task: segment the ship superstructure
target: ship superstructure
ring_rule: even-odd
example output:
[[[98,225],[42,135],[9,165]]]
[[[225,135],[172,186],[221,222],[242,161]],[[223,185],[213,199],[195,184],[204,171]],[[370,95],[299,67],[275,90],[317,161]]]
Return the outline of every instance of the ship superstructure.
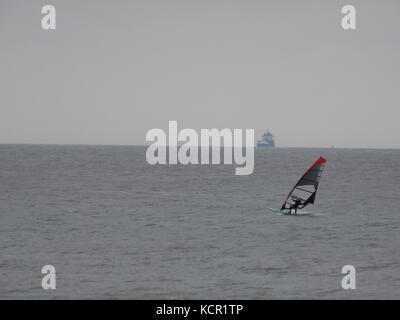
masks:
[[[262,135],[262,139],[257,141],[257,147],[275,147],[275,143],[273,135],[268,131]]]

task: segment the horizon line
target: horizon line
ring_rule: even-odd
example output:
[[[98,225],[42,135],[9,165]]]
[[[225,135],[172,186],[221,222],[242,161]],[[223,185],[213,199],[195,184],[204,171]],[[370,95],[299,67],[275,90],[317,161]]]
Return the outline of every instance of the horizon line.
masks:
[[[121,147],[147,147],[152,144],[112,144],[90,143],[0,143],[0,146],[20,145],[29,146],[90,146]],[[399,150],[400,147],[336,147],[332,146],[328,147],[308,146],[303,146],[299,147],[293,146],[286,146],[264,147],[257,147],[255,144],[252,148],[264,150],[275,149],[350,149],[373,150]],[[197,147],[202,147],[199,145],[191,145]],[[220,148],[222,148],[225,146],[221,145]],[[165,145],[165,147],[169,147],[169,145]],[[243,146],[244,149],[247,146]],[[178,147],[182,145],[177,145]],[[218,148],[217,146],[214,148]]]

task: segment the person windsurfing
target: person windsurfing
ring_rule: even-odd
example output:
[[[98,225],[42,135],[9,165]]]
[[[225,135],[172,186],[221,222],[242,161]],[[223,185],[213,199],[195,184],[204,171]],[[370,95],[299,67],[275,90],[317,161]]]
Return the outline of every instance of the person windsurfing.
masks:
[[[292,200],[295,202],[291,205],[290,205],[289,209],[289,213],[292,213],[292,209],[293,209],[295,214],[297,214],[297,209],[300,208],[298,209],[304,208],[304,204],[300,199],[293,196],[292,195]]]
[[[323,170],[324,170],[327,161],[324,157],[319,157],[311,166],[301,177],[291,190],[285,199],[280,209],[274,209],[270,208],[273,212],[282,214],[289,215],[294,211],[296,215],[299,208],[300,209],[304,209],[307,205],[315,203],[316,195]]]

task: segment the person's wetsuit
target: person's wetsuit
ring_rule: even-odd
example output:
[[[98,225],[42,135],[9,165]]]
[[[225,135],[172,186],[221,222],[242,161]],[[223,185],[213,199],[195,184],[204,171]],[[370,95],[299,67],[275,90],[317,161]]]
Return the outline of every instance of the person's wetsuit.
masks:
[[[292,209],[294,209],[296,215],[297,211],[297,210],[302,203],[303,202],[299,199],[297,199],[293,198],[294,202],[294,204],[289,207],[289,213],[292,213]]]

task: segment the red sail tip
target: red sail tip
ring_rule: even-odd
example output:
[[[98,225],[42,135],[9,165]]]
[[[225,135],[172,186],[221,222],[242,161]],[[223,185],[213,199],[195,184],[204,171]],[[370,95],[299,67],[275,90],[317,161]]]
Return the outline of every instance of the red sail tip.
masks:
[[[311,166],[306,172],[310,171],[312,168],[319,164],[325,163],[328,161],[323,157],[319,157]]]

